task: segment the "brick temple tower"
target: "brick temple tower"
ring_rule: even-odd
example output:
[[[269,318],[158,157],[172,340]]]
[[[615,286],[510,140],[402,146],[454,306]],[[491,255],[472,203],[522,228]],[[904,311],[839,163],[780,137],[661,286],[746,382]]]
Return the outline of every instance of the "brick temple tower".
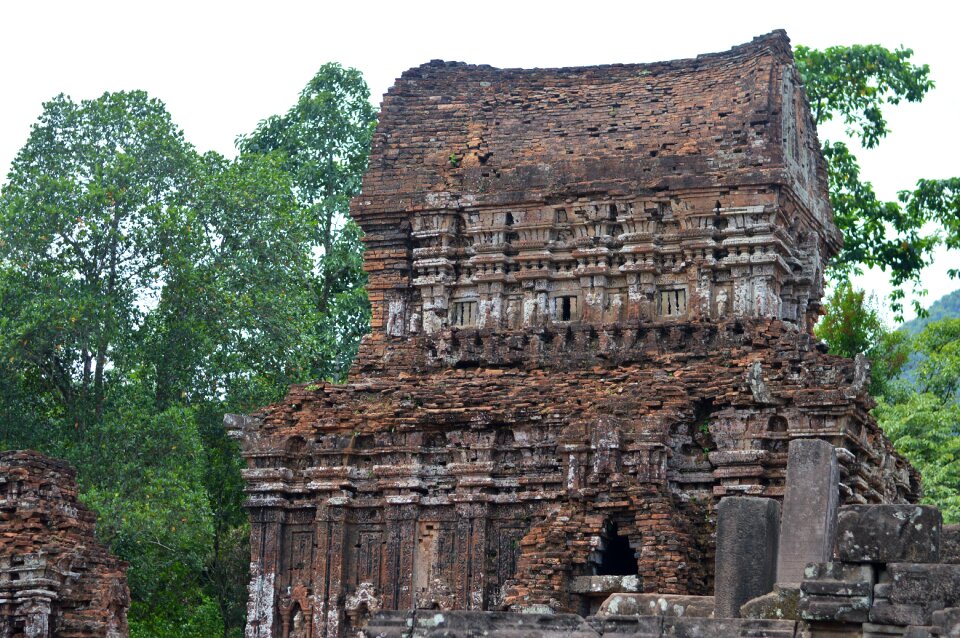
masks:
[[[824,162],[787,37],[776,31],[726,52],[664,63],[528,70],[432,62],[404,73],[385,97],[362,192],[351,210],[364,232],[373,322],[347,383],[294,387],[284,401],[250,417],[227,417],[228,428],[242,441],[252,529],[252,571],[247,637],[344,636],[377,609],[555,610],[588,613],[612,590],[710,594],[713,586],[713,532],[716,502],[731,493],[782,497],[787,442],[815,436],[842,448],[842,499],[857,504],[916,500],[918,475],[893,450],[870,416],[867,364],[826,355],[810,331],[821,309],[824,265],[841,243],[828,202]]]

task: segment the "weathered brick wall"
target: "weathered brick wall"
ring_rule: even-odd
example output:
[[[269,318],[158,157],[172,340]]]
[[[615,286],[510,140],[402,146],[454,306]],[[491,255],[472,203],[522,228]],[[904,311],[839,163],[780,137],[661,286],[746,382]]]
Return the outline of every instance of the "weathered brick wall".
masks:
[[[94,537],[95,515],[77,500],[76,473],[68,464],[30,451],[0,452],[0,634],[6,638],[85,637],[121,638],[127,635],[126,614],[129,602],[124,563],[110,554]]]
[[[715,502],[728,493],[782,497],[787,443],[793,437],[820,437],[851,452],[842,457],[845,502],[901,502],[917,499],[917,475],[892,449],[867,412],[872,405],[855,362],[823,354],[810,336],[775,320],[733,321],[717,324],[633,327],[612,354],[568,344],[566,365],[464,368],[356,379],[344,385],[300,386],[262,416],[238,426],[252,467],[245,471],[253,520],[254,562],[276,577],[253,597],[262,601],[301,583],[311,588],[318,617],[337,621],[324,628],[335,635],[343,597],[369,581],[382,607],[402,610],[447,595],[444,607],[462,609],[541,605],[579,612],[581,601],[567,591],[572,577],[594,574],[601,529],[612,520],[637,554],[637,569],[643,591],[706,594],[712,592],[712,532]]]
[[[713,530],[717,500],[727,494],[782,496],[787,444],[794,437],[819,437],[840,447],[845,502],[909,502],[918,498],[918,478],[870,419],[866,364],[826,355],[808,330],[819,313],[825,263],[838,247],[816,135],[785,36],[776,32],[722,54],[659,64],[527,71],[434,62],[405,73],[385,98],[364,189],[351,208],[366,234],[373,325],[346,384],[296,386],[282,402],[252,417],[231,417],[227,424],[243,444],[251,521],[252,570],[247,636],[342,636],[375,609],[537,609],[588,612],[598,603],[583,579],[609,577],[602,585],[672,593],[709,594],[713,586]]]
[[[388,354],[371,343],[391,337],[441,343],[449,327],[516,329],[567,321],[596,324],[638,320],[766,316],[804,325],[816,318],[821,293],[823,263],[840,245],[826,199],[826,177],[815,131],[785,36],[774,33],[725,53],[666,63],[566,69],[506,70],[437,61],[406,72],[386,96],[362,195],[354,200],[352,212],[366,232],[369,291],[374,305],[373,334],[360,362],[380,366]]]

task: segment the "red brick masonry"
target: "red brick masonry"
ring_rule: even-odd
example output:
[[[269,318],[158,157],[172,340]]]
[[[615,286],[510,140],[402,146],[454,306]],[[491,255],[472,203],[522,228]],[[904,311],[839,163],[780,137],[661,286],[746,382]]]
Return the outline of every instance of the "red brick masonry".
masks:
[[[126,564],[113,556],[95,539],[95,515],[77,500],[76,471],[67,464],[31,451],[0,452],[0,635],[5,638],[88,637],[119,638],[126,636],[129,595],[125,574]]]
[[[819,437],[841,447],[842,497],[848,503],[906,502],[919,497],[918,475],[892,449],[871,418],[867,364],[826,355],[808,331],[820,312],[825,261],[840,247],[828,201],[823,159],[787,38],[779,31],[725,52],[670,63],[519,71],[436,61],[406,72],[384,98],[369,169],[351,212],[365,230],[374,322],[347,383],[295,387],[283,401],[251,417],[228,417],[227,424],[243,444],[252,528],[252,576],[247,637],[342,636],[376,609],[547,609],[588,614],[599,603],[583,578],[612,573],[625,590],[712,594],[715,508],[720,496],[738,494],[782,497],[787,443],[794,437]]]

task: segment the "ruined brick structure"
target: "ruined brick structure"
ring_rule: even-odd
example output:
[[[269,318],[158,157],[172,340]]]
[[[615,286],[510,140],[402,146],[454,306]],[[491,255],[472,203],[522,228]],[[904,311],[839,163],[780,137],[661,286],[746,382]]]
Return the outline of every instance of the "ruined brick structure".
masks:
[[[126,565],[97,542],[94,535],[95,515],[77,500],[76,473],[68,464],[30,451],[0,452],[0,638],[121,638],[127,636],[127,612],[129,596],[125,574]]]
[[[376,609],[552,610],[590,613],[610,591],[712,594],[715,505],[725,495],[783,496],[787,441],[799,437],[820,437],[841,448],[842,499],[848,503],[905,502],[918,498],[918,476],[892,449],[870,416],[867,364],[827,355],[809,331],[820,310],[825,262],[841,245],[828,203],[826,175],[815,131],[786,36],[778,31],[726,52],[673,62],[521,71],[434,61],[405,73],[385,97],[362,194],[351,207],[364,232],[373,322],[347,383],[294,387],[284,401],[251,417],[229,417],[226,424],[242,442],[252,528],[252,574],[247,632],[248,637],[337,636],[347,634]]]

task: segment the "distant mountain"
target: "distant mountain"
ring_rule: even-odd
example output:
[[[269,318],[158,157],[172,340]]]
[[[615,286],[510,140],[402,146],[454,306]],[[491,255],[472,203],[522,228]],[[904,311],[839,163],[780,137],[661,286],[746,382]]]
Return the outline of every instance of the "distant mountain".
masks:
[[[912,336],[917,334],[923,330],[928,324],[945,319],[954,318],[960,318],[960,288],[942,297],[931,305],[928,310],[929,316],[922,318],[916,318],[903,324],[899,329],[906,332]]]
[[[928,324],[945,319],[960,318],[960,288],[942,297],[931,305],[928,310],[929,316],[921,318],[916,318],[903,324],[899,329],[912,337],[920,333]],[[912,386],[915,384],[918,364],[923,360],[923,355],[913,351],[909,356],[908,360],[900,372],[899,378]]]

